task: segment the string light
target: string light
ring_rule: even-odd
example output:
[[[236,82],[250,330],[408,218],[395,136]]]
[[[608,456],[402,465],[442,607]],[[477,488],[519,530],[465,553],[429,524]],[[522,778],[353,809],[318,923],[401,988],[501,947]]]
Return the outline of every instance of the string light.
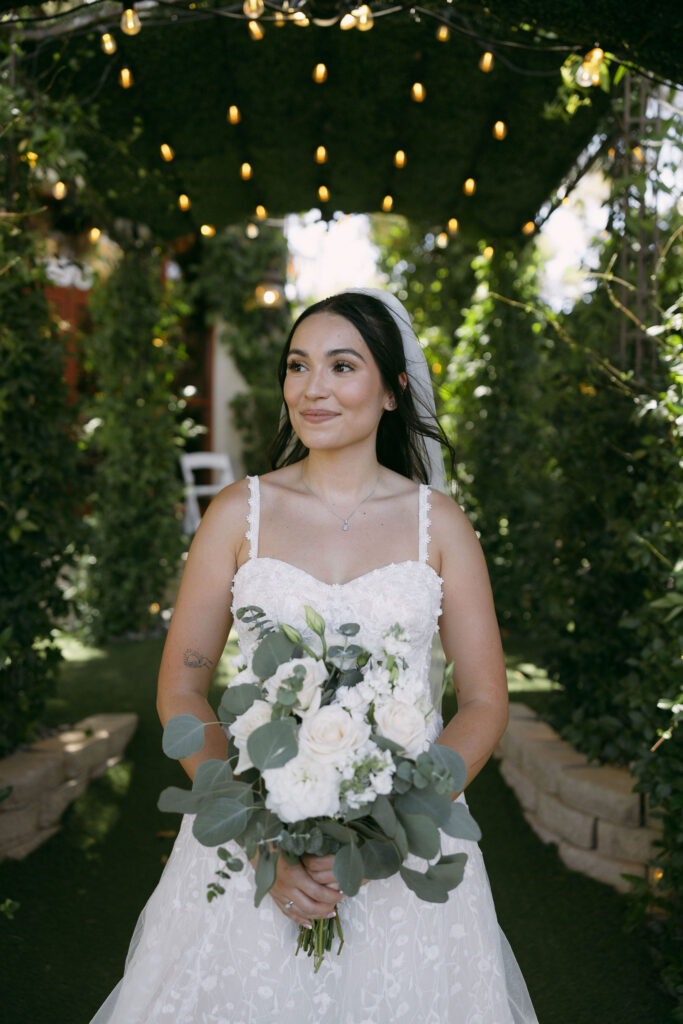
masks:
[[[411,97],[414,101],[419,103],[423,102],[426,97],[426,92],[425,88],[423,84],[419,82],[415,82],[411,89]]]
[[[485,51],[481,56],[479,60],[478,65],[481,71],[487,73],[493,69],[494,63],[494,55],[489,51]]]
[[[247,237],[251,239],[255,239],[259,234],[259,229],[257,225],[252,222],[249,222],[246,227],[245,230]]]
[[[175,154],[174,151],[170,145],[166,143],[162,143],[160,147],[161,156],[165,162],[171,162],[174,158]]]
[[[356,22],[357,28],[361,31],[366,31],[371,30],[374,24],[374,20],[371,9],[368,4],[363,4],[351,12]]]
[[[328,202],[330,197],[329,189],[324,185],[320,185],[318,189],[318,193],[319,199],[323,202]]]
[[[265,220],[267,216],[267,212],[265,207],[259,203],[256,208],[255,212],[258,219],[261,220]]]
[[[263,0],[244,0],[243,7],[243,11],[246,17],[252,19],[258,18],[263,14],[265,7]]]
[[[463,185],[463,191],[467,196],[471,196],[475,193],[476,189],[476,184],[475,180],[471,177],[466,179]]]
[[[53,185],[52,192],[54,198],[60,201],[64,199],[67,193],[67,186],[63,181],[59,180]]]
[[[89,237],[90,241],[94,244],[98,241],[101,236],[101,230],[97,227],[93,226],[89,231]]]
[[[392,210],[394,201],[392,195],[388,194],[383,197],[382,203],[382,210],[385,212],[389,212]]]
[[[113,55],[117,49],[117,45],[113,36],[109,33],[103,33],[100,39],[100,44],[104,53],[108,55]]]
[[[33,151],[29,151],[25,154],[25,158],[29,165],[31,169],[35,167],[38,161],[38,154]]]
[[[535,225],[534,221],[530,220],[525,223],[522,227],[522,233],[527,236],[532,234],[535,229]]]
[[[190,199],[188,195],[183,193],[178,196],[178,205],[181,211],[186,212],[190,209],[191,203]]]
[[[449,28],[445,24],[441,24],[437,29],[436,34],[436,39],[440,42],[448,42],[450,39],[450,32]]]
[[[282,11],[276,11],[274,16],[276,27],[282,27],[284,24],[286,19]],[[256,225],[251,225],[254,227]]]
[[[346,13],[341,19],[339,24],[342,31],[346,31],[352,29],[356,27],[356,18],[350,13]]]
[[[154,337],[152,341],[153,346],[159,348],[163,346],[165,342],[163,338],[158,337]]]
[[[210,224],[201,224],[200,231],[203,237],[212,237],[216,234],[216,230],[214,226]]]
[[[257,20],[249,20],[248,25],[248,29],[251,36],[255,41],[259,41],[264,38],[265,32],[262,25]]]
[[[325,146],[321,145],[316,148],[315,155],[315,163],[322,164],[326,163],[328,154]]]
[[[483,249],[483,255],[486,259],[490,260],[493,256],[494,250],[492,246],[488,245]]]
[[[449,219],[447,224],[448,230],[450,234],[456,234],[459,228],[459,224],[458,219],[454,217]]]
[[[406,157],[406,153],[401,148],[395,152],[394,157],[394,164],[397,168],[401,169],[405,167],[407,158]]]
[[[227,119],[231,125],[238,125],[241,121],[241,113],[239,109],[236,105],[230,105],[228,109]]]
[[[494,138],[498,140],[502,140],[506,138],[507,132],[507,128],[506,124],[501,119],[495,122],[493,129],[493,134]]]
[[[306,27],[310,25],[310,21],[306,15],[303,11],[299,10],[294,12],[291,16],[291,20],[299,27]]]
[[[126,66],[122,66],[119,72],[119,84],[125,89],[130,88],[134,82],[133,76],[131,70]]]
[[[442,232],[437,235],[435,242],[438,247],[443,249],[447,246],[449,241],[448,236],[445,232]]]
[[[320,84],[324,83],[327,79],[328,75],[327,66],[323,63],[316,63],[313,73],[313,78],[316,83]]]
[[[595,47],[585,55],[576,73],[575,78],[578,85],[584,88],[599,85],[601,80],[601,68],[604,61],[604,51],[599,47]]]
[[[242,180],[250,180],[253,174],[253,169],[250,163],[246,162],[243,162],[240,168],[240,173]]]
[[[142,26],[140,19],[134,7],[134,6],[125,8],[121,16],[120,25],[121,29],[126,35],[131,36],[137,35],[140,31]]]

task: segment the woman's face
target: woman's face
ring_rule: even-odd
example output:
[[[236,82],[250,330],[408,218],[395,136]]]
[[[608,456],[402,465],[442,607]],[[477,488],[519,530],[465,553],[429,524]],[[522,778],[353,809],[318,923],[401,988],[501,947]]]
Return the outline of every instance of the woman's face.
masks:
[[[287,361],[287,370],[284,385],[284,398],[293,428],[304,445],[310,449],[334,449],[358,443],[375,436],[383,411],[392,407],[393,395],[384,386],[379,369],[367,345],[356,328],[341,315],[317,312],[302,322],[293,335]]]

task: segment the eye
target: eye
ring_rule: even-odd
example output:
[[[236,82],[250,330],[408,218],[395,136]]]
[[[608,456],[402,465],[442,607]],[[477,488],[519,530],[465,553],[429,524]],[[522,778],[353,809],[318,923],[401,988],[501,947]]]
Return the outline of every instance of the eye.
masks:
[[[300,370],[304,369],[304,365],[300,362],[294,359],[287,362],[287,372],[299,372]]]
[[[335,363],[333,368],[335,372],[341,373],[345,373],[353,370],[356,368],[348,362],[340,360]]]

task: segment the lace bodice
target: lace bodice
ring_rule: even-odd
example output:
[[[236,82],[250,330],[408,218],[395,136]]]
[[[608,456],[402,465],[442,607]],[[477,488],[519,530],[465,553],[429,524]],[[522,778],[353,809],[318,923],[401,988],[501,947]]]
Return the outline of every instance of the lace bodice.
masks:
[[[232,610],[241,649],[247,656],[257,638],[247,625],[235,617],[236,609],[246,605],[259,605],[270,619],[295,626],[314,647],[317,641],[307,628],[304,615],[304,606],[309,605],[322,615],[331,632],[344,623],[357,621],[361,627],[357,641],[372,652],[381,648],[383,633],[397,622],[404,627],[410,646],[406,661],[423,681],[426,695],[433,699],[438,695],[430,693],[429,676],[432,643],[441,609],[441,578],[427,562],[429,543],[429,487],[420,484],[418,508],[419,559],[402,561],[377,567],[344,583],[328,583],[318,579],[305,570],[276,558],[258,556],[260,501],[258,477],[249,477],[250,501],[247,536],[250,542],[249,558],[234,576]]]

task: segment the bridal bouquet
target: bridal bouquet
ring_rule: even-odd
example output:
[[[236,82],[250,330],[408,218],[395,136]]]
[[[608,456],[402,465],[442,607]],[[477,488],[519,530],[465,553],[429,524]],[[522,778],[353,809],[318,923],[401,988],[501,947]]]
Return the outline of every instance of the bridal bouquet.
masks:
[[[234,840],[255,865],[255,905],[259,904],[275,882],[277,857],[281,855],[295,863],[303,854],[334,854],[333,871],[342,892],[355,896],[364,880],[386,878],[398,872],[406,885],[424,901],[443,902],[462,879],[467,854],[442,855],[440,833],[477,841],[481,833],[463,804],[451,802],[451,792],[463,789],[467,770],[460,756],[448,747],[428,742],[428,723],[434,709],[425,698],[421,682],[405,659],[410,643],[399,623],[384,633],[382,650],[370,653],[354,641],[361,629],[358,623],[344,623],[331,634],[321,616],[306,605],[306,622],[315,640],[308,644],[297,628],[269,621],[261,608],[250,606],[238,609],[237,616],[258,633],[256,645],[220,701],[217,724],[229,728],[228,760],[206,760],[197,769],[191,791],[169,786],[160,796],[159,809],[194,814],[193,833],[201,844],[217,847],[221,865],[216,875],[225,880],[244,863],[222,845]],[[170,758],[184,758],[202,749],[205,723],[186,713],[170,719],[164,730],[163,749]],[[343,937],[338,911],[335,918],[315,921],[312,929],[301,928],[298,947],[313,955],[316,971],[337,933],[342,949]],[[428,862],[424,871],[404,866],[409,853]],[[209,901],[225,891],[219,882],[209,883]]]

